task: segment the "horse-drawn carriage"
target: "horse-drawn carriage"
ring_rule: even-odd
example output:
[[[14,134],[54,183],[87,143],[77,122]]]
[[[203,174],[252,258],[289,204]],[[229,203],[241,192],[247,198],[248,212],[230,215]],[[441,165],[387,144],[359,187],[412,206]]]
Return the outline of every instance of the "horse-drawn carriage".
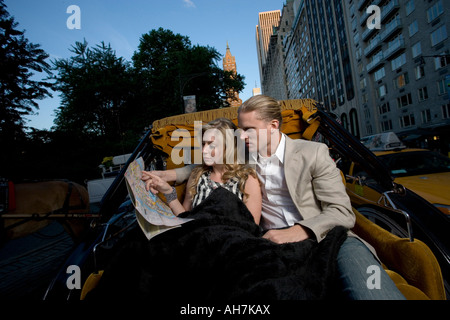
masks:
[[[376,178],[367,186],[379,194],[379,202],[375,205],[360,200],[353,204],[357,220],[353,231],[368,242],[376,249],[385,269],[407,299],[446,299],[449,293],[448,282],[450,278],[450,240],[446,235],[450,226],[448,218],[426,201],[410,191],[395,183],[384,165],[366,148],[340,125],[333,118],[323,107],[317,106],[315,101],[307,99],[281,101],[283,112],[283,125],[281,130],[290,137],[296,139],[319,139],[328,144],[334,159],[345,158],[357,163]],[[192,154],[197,146],[194,141],[187,146],[181,145],[177,139],[171,139],[171,134],[178,129],[185,129],[193,134],[189,135],[194,139],[194,121],[207,122],[219,117],[226,117],[237,123],[237,107],[231,107],[169,117],[155,121],[151,130],[147,132],[103,198],[98,219],[82,243],[75,249],[49,287],[44,299],[81,299],[94,288],[101,277],[104,267],[110,262],[118,243],[125,238],[130,231],[138,227],[132,203],[129,199],[124,174],[129,164],[139,157],[143,158],[149,170],[162,170],[175,168],[184,165],[174,163],[170,157],[174,147]],[[378,217],[387,217],[407,232],[408,236],[404,238],[398,237],[367,219],[363,214],[377,212]],[[67,288],[67,280],[70,275],[67,268],[72,265],[80,266],[82,288]],[[179,197],[183,196],[185,185],[177,185],[176,189]]]

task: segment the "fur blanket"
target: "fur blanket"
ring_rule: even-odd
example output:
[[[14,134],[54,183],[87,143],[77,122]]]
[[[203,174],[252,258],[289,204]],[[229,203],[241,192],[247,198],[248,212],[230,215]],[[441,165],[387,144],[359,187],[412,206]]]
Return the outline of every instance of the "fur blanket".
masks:
[[[253,222],[253,218],[243,202],[230,192],[222,188],[218,188],[200,205],[182,216],[195,219],[179,227],[166,232],[148,241],[138,229],[123,242],[114,257],[106,268],[99,284],[87,297],[101,299],[134,298],[139,299],[158,299],[226,301],[241,299],[253,300],[260,299],[323,299],[328,298],[334,283],[337,253],[346,236],[346,229],[339,227],[332,229],[321,243],[310,239],[300,242],[279,245],[262,238],[260,227]]]

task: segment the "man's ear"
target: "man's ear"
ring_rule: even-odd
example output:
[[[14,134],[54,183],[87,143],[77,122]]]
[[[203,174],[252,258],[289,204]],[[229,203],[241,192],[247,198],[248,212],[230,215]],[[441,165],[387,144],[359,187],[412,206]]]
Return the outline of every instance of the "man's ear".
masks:
[[[271,119],[270,127],[271,125],[271,130],[277,129],[281,129],[279,127],[279,121],[275,119],[273,119],[272,121]]]

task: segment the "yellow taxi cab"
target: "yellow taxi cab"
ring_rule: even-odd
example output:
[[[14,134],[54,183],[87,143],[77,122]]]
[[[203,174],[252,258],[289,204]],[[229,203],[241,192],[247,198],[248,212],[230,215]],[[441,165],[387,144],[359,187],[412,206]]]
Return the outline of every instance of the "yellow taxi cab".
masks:
[[[450,158],[442,155],[436,152],[424,149],[415,149],[407,148],[398,138],[393,132],[390,132],[363,138],[361,142],[373,152],[388,168],[390,173],[394,179],[395,183],[402,185],[424,198],[438,208],[442,212],[450,216]],[[376,202],[379,198],[379,194],[373,190],[365,187],[371,179],[358,163],[351,163],[348,169],[347,180],[347,187],[353,194],[355,198],[362,197]]]

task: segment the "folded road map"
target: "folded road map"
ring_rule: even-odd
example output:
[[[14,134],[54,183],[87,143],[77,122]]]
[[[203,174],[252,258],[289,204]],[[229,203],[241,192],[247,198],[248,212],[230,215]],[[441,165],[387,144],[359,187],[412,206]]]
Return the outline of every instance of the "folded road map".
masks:
[[[141,180],[142,172],[145,167],[142,156],[131,163],[130,164],[125,173],[126,183],[130,198],[135,208],[136,216],[138,222],[143,232],[149,240],[153,237],[163,232],[179,226],[184,223],[192,220],[193,219],[180,218],[174,215],[169,207],[156,195],[149,191],[145,191],[145,183]]]

